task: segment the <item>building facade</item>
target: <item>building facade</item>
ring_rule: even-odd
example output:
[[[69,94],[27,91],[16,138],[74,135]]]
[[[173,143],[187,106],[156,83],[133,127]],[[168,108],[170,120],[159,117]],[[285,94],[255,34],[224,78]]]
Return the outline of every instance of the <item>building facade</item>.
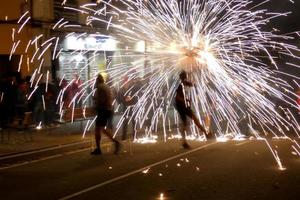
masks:
[[[53,79],[60,79],[64,78],[70,82],[76,75],[83,81],[88,80],[97,73],[105,70],[109,62],[119,62],[111,60],[112,56],[119,53],[126,48],[110,37],[111,32],[106,29],[106,25],[102,23],[95,23],[93,26],[87,25],[87,15],[77,10],[82,5],[86,3],[95,3],[99,1],[93,0],[11,0],[11,4],[2,4],[0,15],[0,38],[1,42],[0,49],[0,71],[2,75],[11,72],[19,72],[24,77],[35,73],[36,69],[38,68],[39,73],[49,73]],[[144,49],[140,44],[131,44],[131,50],[143,53]],[[99,7],[103,6],[100,0]]]

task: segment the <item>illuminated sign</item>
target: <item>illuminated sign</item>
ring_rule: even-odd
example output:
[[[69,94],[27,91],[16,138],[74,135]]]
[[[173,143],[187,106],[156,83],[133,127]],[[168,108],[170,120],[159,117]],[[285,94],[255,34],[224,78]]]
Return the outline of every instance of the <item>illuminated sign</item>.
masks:
[[[104,51],[116,51],[117,49],[117,43],[118,43],[115,39],[107,37],[95,36],[80,37],[72,35],[66,38],[64,42],[64,49],[67,50],[85,50]]]

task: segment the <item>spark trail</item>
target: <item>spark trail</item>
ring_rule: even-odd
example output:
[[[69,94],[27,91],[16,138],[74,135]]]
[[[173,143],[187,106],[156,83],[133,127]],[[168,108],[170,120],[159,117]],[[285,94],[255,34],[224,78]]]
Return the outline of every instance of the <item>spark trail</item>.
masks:
[[[187,71],[189,78],[196,86],[186,91],[198,116],[207,129],[214,127],[216,137],[225,137],[240,138],[243,133],[240,126],[248,126],[254,136],[258,138],[270,135],[276,137],[286,137],[286,132],[292,131],[299,137],[299,124],[290,109],[297,109],[296,96],[290,83],[279,77],[283,74],[298,83],[300,78],[281,71],[287,64],[299,71],[299,48],[289,42],[297,37],[297,31],[293,34],[281,34],[279,30],[268,26],[272,19],[285,16],[290,13],[274,13],[264,8],[265,4],[272,0],[267,0],[259,4],[246,0],[150,0],[146,1],[138,0],[119,0],[116,6],[116,1],[103,1],[81,5],[77,9],[65,6],[66,10],[76,11],[86,16],[86,26],[97,30],[98,26],[105,27],[102,33],[95,33],[94,35],[105,37],[109,40],[117,40],[117,45],[120,51],[116,52],[112,55],[105,56],[107,67],[105,71],[101,71],[109,74],[109,83],[112,87],[119,88],[128,83],[132,87],[126,92],[139,100],[124,112],[116,130],[121,127],[124,118],[128,117],[136,122],[135,130],[146,128],[145,136],[153,140],[152,132],[161,128],[166,139],[172,125],[171,121],[178,125],[178,117],[174,112],[172,100],[176,89],[179,83],[178,74],[183,70]],[[34,52],[32,57],[27,60],[40,63],[40,67],[33,72],[33,81],[36,88],[42,76],[46,76],[41,69],[44,61],[43,56],[48,49],[53,49],[52,59],[57,59],[64,50],[59,44],[64,39],[60,37],[47,38],[43,35],[37,35],[28,42],[26,51],[30,49]],[[97,70],[91,78],[80,85],[80,89],[67,105],[64,101],[65,92],[72,83],[78,81],[78,78],[69,77],[69,84],[65,85],[59,94],[57,102],[61,107],[73,107],[80,102],[84,105],[89,106],[89,101],[94,93],[94,86]],[[77,36],[71,28],[80,28],[79,24],[73,24],[63,18],[53,25],[52,30],[71,30],[65,37],[70,38],[76,43],[87,37],[88,33],[84,32]],[[99,51],[95,50],[92,57],[87,60],[87,64],[77,69],[78,74],[87,69],[96,57],[100,55]],[[21,25],[14,37],[22,30],[30,18],[26,12],[19,21]],[[191,138],[204,138],[193,125],[191,125]],[[87,49],[74,50],[73,55],[86,55]],[[12,53],[18,48],[20,41],[14,41]],[[132,49],[132,44],[138,44],[138,50]],[[288,59],[296,62],[284,62]],[[25,52],[21,60],[26,58]]]
[[[131,80],[140,77],[144,79],[139,90],[133,90],[140,100],[133,108],[132,120],[136,120],[142,127],[151,111],[153,116],[150,127],[153,130],[157,124],[158,118],[163,119],[167,117],[178,81],[178,73],[182,70],[189,72],[190,78],[194,83],[196,87],[188,91],[196,111],[199,117],[210,116],[211,122],[217,125],[217,135],[223,135],[225,127],[220,124],[226,124],[226,129],[236,135],[241,133],[239,123],[243,118],[248,119],[249,126],[255,126],[262,130],[261,133],[275,135],[273,136],[283,135],[290,130],[299,131],[299,125],[289,110],[285,117],[279,113],[273,100],[283,102],[290,107],[296,108],[295,96],[288,82],[279,78],[278,72],[286,64],[279,64],[281,55],[294,58],[299,50],[296,46],[287,43],[293,36],[281,35],[275,31],[265,31],[270,20],[279,17],[284,16],[288,13],[272,13],[259,8],[269,1],[254,6],[252,2],[245,0],[226,0],[222,1],[212,0],[201,1],[197,0],[187,1],[163,0],[143,1],[130,1],[122,0],[122,8],[117,8],[111,3],[103,3],[107,10],[95,9],[96,4],[92,4],[81,7],[83,11],[90,12],[86,22],[90,25],[98,22],[105,23],[114,31],[113,35],[121,41],[136,43],[144,41],[145,54],[141,55],[134,52],[126,52],[112,58],[134,58],[134,62],[120,62],[109,67],[107,71],[111,76],[112,82],[119,83],[122,76],[130,76]]]

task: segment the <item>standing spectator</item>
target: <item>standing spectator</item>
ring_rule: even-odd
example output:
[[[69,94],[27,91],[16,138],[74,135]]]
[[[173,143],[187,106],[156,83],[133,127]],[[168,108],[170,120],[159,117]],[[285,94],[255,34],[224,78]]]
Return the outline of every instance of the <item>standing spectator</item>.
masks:
[[[56,99],[58,94],[58,90],[53,82],[49,82],[47,87],[47,91],[45,91],[45,116],[45,124],[49,126],[50,126],[54,125],[54,121],[56,116]]]
[[[107,126],[109,119],[110,119],[113,112],[112,100],[112,92],[110,88],[107,84],[105,84],[103,76],[99,74],[96,81],[96,85],[95,102],[95,106],[97,114],[95,130],[95,134],[96,148],[93,152],[90,153],[93,155],[98,155],[102,154],[100,147],[101,137],[101,133],[102,133],[106,134],[109,138],[109,139],[115,143],[115,152],[113,153],[117,154],[118,153],[120,148],[120,144],[117,140],[113,138],[111,129]]]
[[[7,123],[12,123],[16,115],[16,106],[15,108],[17,101],[17,91],[18,89],[17,80],[15,76],[12,75],[8,77],[5,87],[4,98],[4,106],[6,111],[5,112],[7,116]]]
[[[27,88],[29,88],[28,95],[29,95],[33,92],[33,88],[31,86],[31,76],[26,76],[25,79],[25,83]],[[28,99],[29,96],[27,96],[27,107],[29,112],[33,112],[34,107],[33,103],[32,98]]]
[[[58,86],[60,86],[60,90],[63,91],[63,95],[62,97],[63,103],[63,107],[66,108],[68,107],[71,101],[70,94],[70,90],[68,84],[69,84],[67,80],[64,77],[61,81],[60,85]]]
[[[117,97],[117,91],[115,87],[113,85],[112,81],[110,79],[109,73],[107,76],[107,80],[106,81],[110,88],[111,88],[112,94],[112,99],[116,99]],[[111,116],[108,122],[107,126],[113,131],[114,131],[113,120],[115,114],[114,112],[114,108]]]
[[[18,83],[17,94],[16,110],[16,114],[19,121],[19,126],[21,126],[24,119],[25,113],[26,112],[28,111],[28,103],[27,98],[29,94],[30,90],[30,86],[23,80],[20,80],[19,85]]]
[[[12,112],[13,111],[9,111],[9,93],[10,83],[8,77],[4,77],[1,82],[0,90],[1,94],[1,100],[0,105],[1,113],[0,111],[1,123],[1,127],[4,128],[7,126],[9,119],[10,112]]]
[[[39,83],[38,87],[34,93],[32,97],[33,107],[33,120],[37,127],[39,127],[40,124],[44,123],[45,119],[45,93],[46,83],[42,82],[40,83]]]
[[[75,74],[74,78],[72,83],[67,90],[68,90],[69,99],[72,101],[73,101],[75,96],[79,94],[80,90],[80,85],[82,84],[82,80],[81,82],[79,75],[78,77],[78,74]],[[74,106],[78,107],[81,107],[81,102],[79,102]]]
[[[137,104],[138,98],[135,93],[136,93],[136,84],[135,84],[132,82],[125,79],[125,83],[120,89],[118,93],[117,98],[118,102],[122,105],[124,116],[124,118],[122,130],[122,140],[126,140],[127,138],[127,134],[129,119],[132,118],[132,126],[133,138],[135,138],[135,121],[133,115],[133,105]]]

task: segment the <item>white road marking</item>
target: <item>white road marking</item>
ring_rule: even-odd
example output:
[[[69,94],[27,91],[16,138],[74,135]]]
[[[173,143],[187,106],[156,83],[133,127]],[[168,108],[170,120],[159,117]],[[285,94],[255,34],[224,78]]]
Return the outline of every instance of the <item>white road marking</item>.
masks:
[[[251,141],[246,141],[244,142],[235,144],[236,146],[240,146],[250,142]]]
[[[207,144],[203,146],[196,148],[187,152],[182,153],[168,158],[154,163],[139,169],[133,171],[106,181],[95,185],[87,188],[75,193],[69,195],[61,198],[58,200],[67,200],[75,197],[88,192],[96,189],[106,185],[122,179],[126,178],[130,176],[141,172],[147,169],[164,163],[189,154],[194,152],[205,148],[212,145],[217,144],[217,142],[212,142],[214,143]]]
[[[50,156],[35,160],[29,161],[25,161],[21,163],[14,164],[3,167],[0,167],[0,170],[3,170],[17,167],[26,165],[42,161],[47,160],[54,158],[57,158],[62,156],[61,154],[57,154],[57,155]]]
[[[13,154],[14,155],[1,156],[0,159],[1,160],[12,158],[21,157],[19,156],[29,155],[37,153],[39,153],[52,150],[56,150],[62,148],[74,146],[80,144],[90,143],[92,141],[90,140],[88,141],[83,141],[67,144],[58,145],[53,147],[46,148],[30,151],[21,153]]]
[[[0,171],[2,170],[9,169],[22,166],[39,162],[52,159],[54,158],[58,158],[63,156],[70,155],[77,153],[84,152],[82,151],[87,151],[91,149],[90,147],[86,148],[72,151],[69,151],[65,153],[62,153],[49,156],[41,158],[35,160],[25,161],[21,163],[18,163],[2,167],[0,167]],[[111,145],[109,144],[111,143],[106,143],[101,146],[103,147]]]

